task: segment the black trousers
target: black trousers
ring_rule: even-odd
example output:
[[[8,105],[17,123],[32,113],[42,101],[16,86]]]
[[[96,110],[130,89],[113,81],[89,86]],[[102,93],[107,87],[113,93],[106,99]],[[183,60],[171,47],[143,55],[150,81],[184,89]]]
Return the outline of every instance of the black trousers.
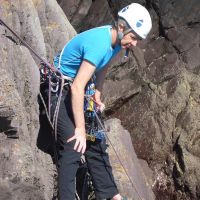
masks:
[[[73,117],[71,105],[71,100],[70,89],[67,85],[63,91],[58,117],[57,128],[58,163],[58,176],[59,198],[61,200],[75,200],[75,181],[76,173],[80,163],[81,153],[76,152],[73,148],[75,143],[75,141],[68,143],[65,141],[74,135],[74,131],[75,127]],[[88,168],[91,175],[95,191],[96,199],[104,199],[111,198],[118,193],[118,191],[112,174],[112,170],[106,150],[107,146],[105,140],[100,142],[87,142],[87,148],[85,154],[86,159]],[[56,103],[56,98],[52,97],[52,110],[54,110]]]

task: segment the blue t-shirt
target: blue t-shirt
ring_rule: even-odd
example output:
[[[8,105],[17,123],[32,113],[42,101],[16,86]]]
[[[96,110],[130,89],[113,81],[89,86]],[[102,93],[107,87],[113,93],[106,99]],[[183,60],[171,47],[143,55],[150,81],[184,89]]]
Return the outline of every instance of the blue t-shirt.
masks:
[[[55,67],[59,68],[62,73],[67,76],[74,78],[76,75],[81,64],[83,60],[87,60],[95,66],[97,71],[101,70],[112,58],[114,56],[121,50],[121,46],[120,45],[114,46],[116,47],[112,49],[111,26],[103,26],[101,27],[97,27],[81,33],[76,36],[66,44],[61,53],[56,56],[54,60],[54,63]]]

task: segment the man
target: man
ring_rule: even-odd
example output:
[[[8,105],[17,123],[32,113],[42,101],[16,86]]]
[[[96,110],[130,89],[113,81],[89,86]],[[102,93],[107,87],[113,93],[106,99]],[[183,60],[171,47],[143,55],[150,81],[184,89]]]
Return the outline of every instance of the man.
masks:
[[[148,11],[142,6],[136,3],[133,3],[122,9],[118,14],[119,18],[116,26],[104,26],[88,30],[79,34],[66,44],[61,53],[55,58],[54,63],[57,68],[61,71],[67,81],[71,81],[71,84],[64,88],[59,111],[57,126],[58,138],[58,150],[59,164],[58,175],[59,179],[58,183],[59,189],[59,196],[60,200],[75,200],[75,178],[79,163],[82,154],[85,154],[85,156],[94,186],[96,199],[108,199],[119,200],[123,199],[118,191],[113,177],[111,168],[106,150],[106,144],[105,139],[93,142],[88,141],[86,144],[86,135],[84,113],[84,99],[85,89],[87,84],[94,74],[96,75],[96,90],[93,98],[100,110],[104,108],[104,104],[101,100],[101,96],[104,79],[107,69],[106,64],[122,49],[128,49],[137,45],[138,40],[145,39],[150,31],[152,26],[151,18]]]

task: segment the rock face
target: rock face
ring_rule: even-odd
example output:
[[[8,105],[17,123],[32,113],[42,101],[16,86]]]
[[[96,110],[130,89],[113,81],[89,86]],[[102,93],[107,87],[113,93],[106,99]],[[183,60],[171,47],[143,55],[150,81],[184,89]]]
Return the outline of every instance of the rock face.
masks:
[[[92,0],[67,0],[69,1],[61,0],[57,0],[58,3],[65,13],[68,19],[73,26],[76,30],[80,30],[81,27],[85,17],[88,13],[89,10],[92,5]]]
[[[18,39],[13,36],[5,27],[0,26],[0,41],[1,45],[0,54],[1,58],[0,63],[1,66],[0,71],[2,75],[0,79],[1,84],[0,89],[0,128],[1,132],[0,139],[0,188],[1,190],[0,199],[5,200],[24,199],[36,200],[52,199],[54,188],[54,177],[56,173],[55,168],[49,155],[45,154],[37,148],[38,143],[39,121],[39,113],[37,100],[39,91],[39,78],[38,61],[27,48],[19,44]],[[15,2],[11,1],[4,1],[0,6],[0,17],[26,41],[30,44],[37,53],[51,61],[56,52],[58,52],[71,37],[76,34],[75,31],[69,23],[56,1],[50,0],[19,1]],[[134,185],[136,189],[129,185],[127,190],[122,179],[124,172],[115,171],[117,183],[121,192],[128,195],[129,199],[144,197],[150,194],[147,199],[151,200],[155,198],[150,186],[146,186],[142,171],[138,170],[132,166],[129,171],[132,175],[133,172],[139,176],[136,180],[132,177]],[[119,162],[116,162],[116,158],[110,149],[113,162],[119,169]],[[139,161],[134,153],[134,157],[131,163]],[[126,132],[128,142],[131,149],[131,141]],[[111,123],[120,124],[115,122],[108,122],[112,128]],[[115,135],[122,131],[115,131]],[[119,124],[119,128],[123,130]],[[139,189],[143,187],[143,191]],[[117,148],[121,151],[123,149]]]
[[[37,64],[38,62],[25,47],[19,45],[18,40],[8,31],[2,26],[0,26],[0,42],[1,46],[0,51],[0,70],[1,74],[0,83],[0,171],[0,188],[1,192],[0,197],[1,200],[28,199],[34,200],[45,199],[51,199],[53,195],[53,176],[55,172],[52,162],[49,156],[39,151],[36,145],[37,135],[39,128],[39,116],[37,98],[39,91],[39,72]],[[1,1],[0,6],[0,18],[6,22],[10,26],[42,56],[52,59],[52,55],[56,52],[76,33],[69,23],[66,17],[56,2],[52,0],[33,0],[29,0],[25,1],[22,0],[18,1]]]
[[[111,10],[107,1],[105,0],[98,1],[92,0],[76,0],[67,1],[67,2],[63,0],[57,0],[63,10],[68,18],[70,22],[77,31],[77,32],[81,32],[90,28],[107,24],[113,23],[114,21]],[[113,7],[111,8],[116,8],[115,4],[111,6]]]
[[[152,185],[151,181],[152,179],[151,174],[146,175],[144,169],[146,164],[145,162],[141,163],[139,161],[134,150],[129,132],[123,128],[119,119],[111,119],[106,121],[106,127],[109,131],[107,133],[107,139],[109,147],[110,162],[113,168],[114,176],[116,183],[121,194],[125,195],[128,199],[139,200],[143,199],[147,200],[151,200],[156,199],[151,187]],[[148,172],[153,173],[149,169]],[[145,177],[147,178],[145,181]]]
[[[159,1],[139,0],[135,1],[144,5],[149,9],[153,18],[153,29],[149,37],[146,41],[142,42],[131,52],[128,60],[126,61],[120,59],[123,54],[119,55],[111,65],[104,89],[108,117],[116,117],[122,120],[122,124],[128,129],[131,134],[135,150],[139,157],[146,160],[151,168],[154,172],[154,189],[157,194],[158,199],[200,199],[200,160],[199,151],[200,147],[199,116],[200,103],[199,98],[199,76],[200,62],[199,58],[200,48],[200,36],[199,32],[200,28],[200,12],[199,14],[200,2],[197,0],[193,0],[189,3],[185,0],[172,0]],[[102,1],[99,7],[100,1],[94,1],[90,8],[81,25],[86,23],[86,28],[101,25],[104,23],[112,23],[108,20],[107,9],[108,5],[110,5],[115,15],[118,10],[134,1],[108,0],[109,1]]]
[[[105,87],[105,98],[108,107],[107,114],[121,119],[124,126],[130,131],[136,152],[139,157],[146,160],[151,168],[153,169],[155,178],[154,187],[158,195],[158,200],[163,198],[159,194],[164,194],[163,199],[195,199],[199,199],[200,187],[200,181],[199,177],[200,173],[200,160],[199,151],[200,147],[199,134],[199,111],[200,107],[199,100],[199,67],[200,62],[198,56],[200,49],[199,45],[200,41],[199,27],[200,18],[197,10],[200,8],[200,1],[191,1],[190,7],[185,0],[179,1],[145,2],[149,7],[154,18],[154,23],[152,32],[148,40],[133,51],[128,61],[120,63],[116,61],[110,70]],[[122,2],[127,4],[127,1]]]

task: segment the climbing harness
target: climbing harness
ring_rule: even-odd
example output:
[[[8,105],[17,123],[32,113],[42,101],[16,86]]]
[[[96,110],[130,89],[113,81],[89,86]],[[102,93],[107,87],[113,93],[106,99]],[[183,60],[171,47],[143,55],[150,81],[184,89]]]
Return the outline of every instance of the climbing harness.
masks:
[[[56,135],[57,131],[57,122],[60,103],[62,95],[62,91],[66,83],[67,84],[71,84],[72,79],[70,81],[68,77],[64,77],[60,71],[54,67],[44,59],[39,56],[32,48],[27,42],[26,42],[16,33],[4,22],[0,18],[0,25],[4,26],[15,36],[19,39],[20,43],[27,47],[40,61],[40,76],[41,86],[48,87],[49,91],[48,95],[48,99],[44,99],[40,91],[39,96],[44,107],[47,118],[50,124],[52,129],[52,133],[54,137],[56,143],[57,137]],[[127,171],[119,157],[112,143],[107,134],[107,132],[101,119],[99,116],[101,112],[97,109],[96,104],[92,96],[94,95],[95,88],[93,83],[87,85],[84,103],[84,109],[86,118],[88,121],[88,125],[86,123],[87,131],[88,129],[87,139],[91,141],[102,140],[106,138],[110,144],[116,155],[118,160],[124,171],[128,179],[137,193],[140,200],[144,199],[140,195],[129,176]],[[51,92],[56,94],[57,98],[57,102],[55,110],[51,117],[51,104],[50,102]],[[55,163],[58,170],[58,157],[56,149],[56,145],[54,144]],[[77,194],[76,192],[76,199],[80,199]],[[90,121],[92,126],[90,128],[89,126]],[[46,103],[49,107],[47,109]]]

